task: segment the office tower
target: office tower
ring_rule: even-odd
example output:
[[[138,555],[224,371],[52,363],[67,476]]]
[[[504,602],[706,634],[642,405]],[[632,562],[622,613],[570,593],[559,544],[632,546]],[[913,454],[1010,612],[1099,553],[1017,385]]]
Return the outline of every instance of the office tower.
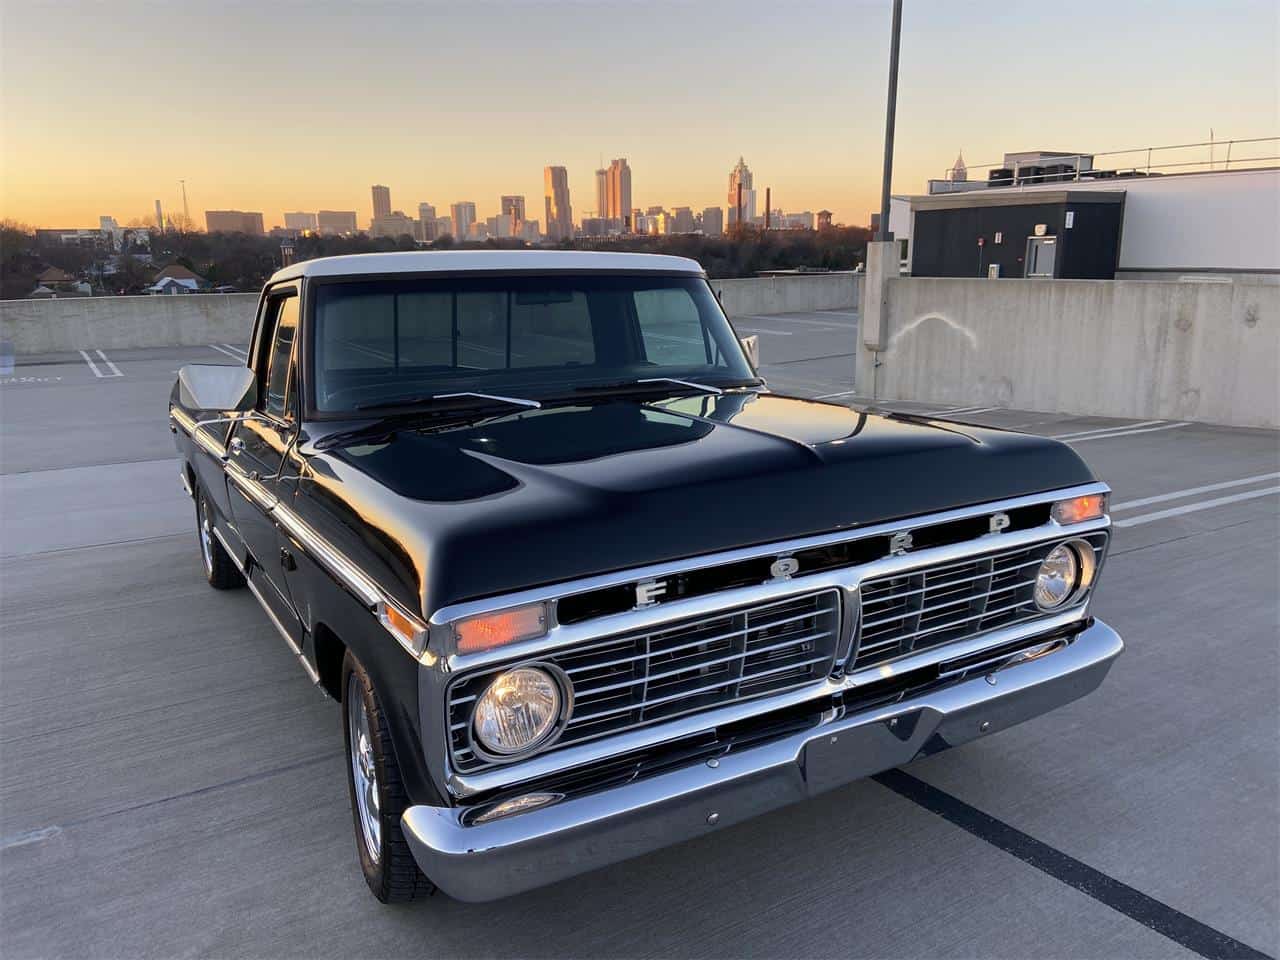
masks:
[[[205,211],[207,232],[242,233],[255,236],[261,236],[265,234],[263,216],[261,212],[246,212],[235,210],[224,210],[220,211]]]
[[[707,236],[721,236],[724,231],[724,210],[719,207],[707,207],[702,214],[702,231]]]
[[[388,187],[381,185],[373,185],[372,190],[373,218],[378,219],[391,215],[391,208],[390,191]]]
[[[618,158],[613,160],[606,173],[607,183],[607,218],[620,220],[623,224],[623,232],[628,232],[635,227],[630,219],[632,212],[632,199],[631,171],[625,158]]]
[[[451,204],[450,208],[452,221],[453,235],[456,239],[461,240],[469,239],[472,233],[471,228],[476,221],[476,206],[474,202],[464,201]]]
[[[284,225],[287,230],[302,232],[315,232],[317,228],[317,214],[308,212],[284,212]]]
[[[694,215],[690,207],[677,207],[672,211],[673,219],[672,232],[680,234],[693,233],[695,228],[694,221]]]
[[[518,234],[525,219],[526,204],[524,195],[503,195],[500,201],[500,214],[510,218],[513,235]]]
[[[328,236],[345,236],[354,235],[357,231],[357,215],[355,211],[343,211],[321,210],[316,213],[317,229],[320,234]]]
[[[739,187],[741,187],[742,221],[750,224],[756,217],[756,194],[753,188],[753,176],[741,156],[729,176],[728,195],[728,221],[731,228],[737,226],[738,210],[737,210]]]
[[[595,171],[596,197],[596,218],[603,220],[609,218],[608,183],[608,168],[602,168]]]
[[[573,237],[572,214],[566,169],[562,166],[546,166],[544,170],[544,201],[547,239],[553,242]]]

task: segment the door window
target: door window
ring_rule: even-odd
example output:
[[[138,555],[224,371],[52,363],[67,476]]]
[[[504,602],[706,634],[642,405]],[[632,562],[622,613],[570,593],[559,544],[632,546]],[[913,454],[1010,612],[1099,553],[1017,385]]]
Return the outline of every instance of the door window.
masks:
[[[264,412],[279,419],[290,419],[295,415],[294,403],[290,402],[289,375],[298,322],[298,297],[291,296],[279,301],[277,320],[269,354],[264,405]],[[296,389],[291,394],[296,395]]]
[[[1055,274],[1056,237],[1033,237],[1028,239],[1025,277],[1053,278]]]

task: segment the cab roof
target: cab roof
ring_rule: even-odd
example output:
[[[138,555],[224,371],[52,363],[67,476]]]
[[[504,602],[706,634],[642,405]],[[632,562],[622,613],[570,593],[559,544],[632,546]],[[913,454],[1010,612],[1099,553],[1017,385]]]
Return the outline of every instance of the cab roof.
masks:
[[[322,277],[410,273],[509,272],[558,272],[660,273],[704,276],[702,266],[692,259],[663,255],[581,251],[513,250],[437,250],[432,251],[373,253],[312,259],[287,266],[273,274],[268,283],[304,277]]]

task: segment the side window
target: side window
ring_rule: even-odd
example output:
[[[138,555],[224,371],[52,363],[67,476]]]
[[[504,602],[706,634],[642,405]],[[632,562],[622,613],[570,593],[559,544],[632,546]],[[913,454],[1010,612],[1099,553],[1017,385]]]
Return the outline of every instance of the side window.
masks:
[[[634,298],[637,318],[646,355],[649,361],[662,366],[701,366],[712,362],[697,305],[686,289],[657,288],[635,291]],[[720,359],[716,365],[724,365],[724,360]]]
[[[270,349],[263,411],[272,416],[283,419],[294,414],[293,403],[288,402],[290,364],[298,325],[298,297],[292,296],[280,301],[274,335]]]

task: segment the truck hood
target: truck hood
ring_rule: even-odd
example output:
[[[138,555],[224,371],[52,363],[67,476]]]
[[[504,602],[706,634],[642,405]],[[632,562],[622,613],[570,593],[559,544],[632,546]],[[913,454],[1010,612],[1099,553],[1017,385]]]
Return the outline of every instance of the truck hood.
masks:
[[[316,431],[301,444],[308,463],[295,504],[301,514],[372,573],[391,593],[427,614],[448,604],[596,574],[728,549],[845,529],[1089,482],[1094,478],[1074,450],[1053,440],[974,426],[871,412],[772,394],[733,393],[646,401],[618,400],[529,411],[442,429],[402,429],[318,451]]]

